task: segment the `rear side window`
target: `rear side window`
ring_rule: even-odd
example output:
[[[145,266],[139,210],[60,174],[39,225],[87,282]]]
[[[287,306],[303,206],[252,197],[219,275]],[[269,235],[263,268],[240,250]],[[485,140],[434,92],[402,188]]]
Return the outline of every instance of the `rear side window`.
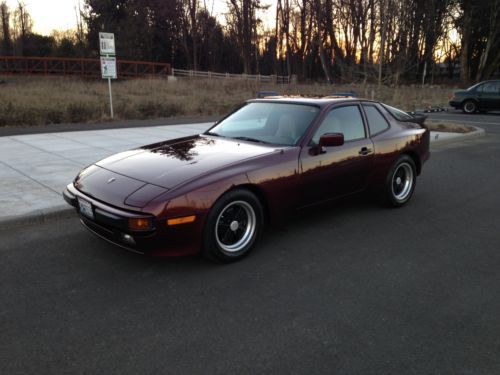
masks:
[[[371,135],[377,134],[389,128],[389,124],[382,114],[379,111],[376,107],[369,105],[363,105],[366,114]]]
[[[412,119],[412,116],[405,112],[401,110],[390,106],[386,104],[382,104],[385,109],[396,119],[400,121],[403,121]]]

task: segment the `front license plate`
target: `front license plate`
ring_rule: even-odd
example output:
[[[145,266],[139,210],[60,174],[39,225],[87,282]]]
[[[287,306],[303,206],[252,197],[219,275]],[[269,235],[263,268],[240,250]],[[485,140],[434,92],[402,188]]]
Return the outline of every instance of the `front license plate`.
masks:
[[[94,214],[92,208],[92,204],[89,202],[85,200],[78,197],[78,201],[80,212],[83,215],[91,219],[94,219]]]

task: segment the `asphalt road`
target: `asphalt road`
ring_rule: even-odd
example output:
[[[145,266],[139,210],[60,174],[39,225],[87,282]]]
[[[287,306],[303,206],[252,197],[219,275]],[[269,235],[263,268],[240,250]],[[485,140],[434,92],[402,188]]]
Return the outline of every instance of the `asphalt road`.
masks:
[[[104,242],[82,229],[76,217],[0,232],[0,374],[384,374],[454,374],[481,375],[500,374],[500,173],[500,135],[489,134],[485,137],[434,149],[431,160],[426,164],[412,201],[402,209],[385,209],[369,199],[356,199],[306,212],[280,227],[268,231],[256,251],[237,265],[215,265],[197,257],[174,259],[154,259],[128,253]]]

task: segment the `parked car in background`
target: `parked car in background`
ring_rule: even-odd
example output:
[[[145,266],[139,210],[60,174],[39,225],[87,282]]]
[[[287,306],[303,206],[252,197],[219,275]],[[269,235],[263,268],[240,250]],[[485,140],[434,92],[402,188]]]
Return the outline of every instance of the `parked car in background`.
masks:
[[[459,90],[454,92],[449,104],[451,106],[457,109],[462,109],[464,113],[471,114],[478,111],[485,112],[492,110],[500,110],[500,80],[490,80],[481,82],[474,85],[465,90]]]
[[[186,255],[200,252],[211,259],[228,262],[240,259],[252,249],[264,227],[264,222],[280,223],[296,210],[367,190],[382,194],[389,205],[396,207],[404,206],[413,195],[417,177],[429,155],[429,130],[418,123],[423,121],[395,108],[373,101],[350,98],[278,98],[252,100],[217,123],[203,134],[165,141],[113,155],[82,170],[64,192],[65,201],[75,207],[84,226],[99,236],[127,249],[152,255]]]
[[[330,94],[330,96],[337,97],[358,97],[358,94],[354,91],[344,91],[340,92],[334,92]]]
[[[257,94],[257,98],[258,98],[277,97],[281,95],[275,91],[259,91]]]

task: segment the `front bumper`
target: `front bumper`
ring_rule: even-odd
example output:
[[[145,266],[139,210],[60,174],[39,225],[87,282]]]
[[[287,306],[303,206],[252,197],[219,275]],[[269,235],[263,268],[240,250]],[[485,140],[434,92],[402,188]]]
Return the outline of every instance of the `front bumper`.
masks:
[[[450,106],[456,109],[461,109],[462,107],[462,101],[452,100],[450,100],[449,103]]]
[[[203,227],[205,215],[197,215],[196,222],[170,227],[166,225],[166,219],[160,219],[152,215],[120,209],[103,203],[92,198],[76,189],[73,184],[69,184],[63,193],[64,200],[75,208],[83,225],[94,234],[116,245],[133,252],[155,256],[175,256],[196,254],[200,251]],[[129,218],[143,218],[150,217],[153,223],[152,230],[131,230],[128,226]],[[78,197],[90,203],[92,208],[93,218],[88,217],[80,212]]]
[[[148,215],[130,212],[112,207],[104,204],[80,192],[70,183],[62,194],[66,202],[75,208],[83,225],[92,232],[100,237],[121,247],[136,252],[145,253],[144,249],[147,249],[154,245],[154,239],[156,235],[156,223],[153,216],[149,216],[153,221],[153,228],[150,230],[135,231],[128,228],[128,223],[130,218],[142,218]],[[82,198],[86,201],[91,203],[93,218],[89,218],[80,212],[78,201],[78,197]]]

